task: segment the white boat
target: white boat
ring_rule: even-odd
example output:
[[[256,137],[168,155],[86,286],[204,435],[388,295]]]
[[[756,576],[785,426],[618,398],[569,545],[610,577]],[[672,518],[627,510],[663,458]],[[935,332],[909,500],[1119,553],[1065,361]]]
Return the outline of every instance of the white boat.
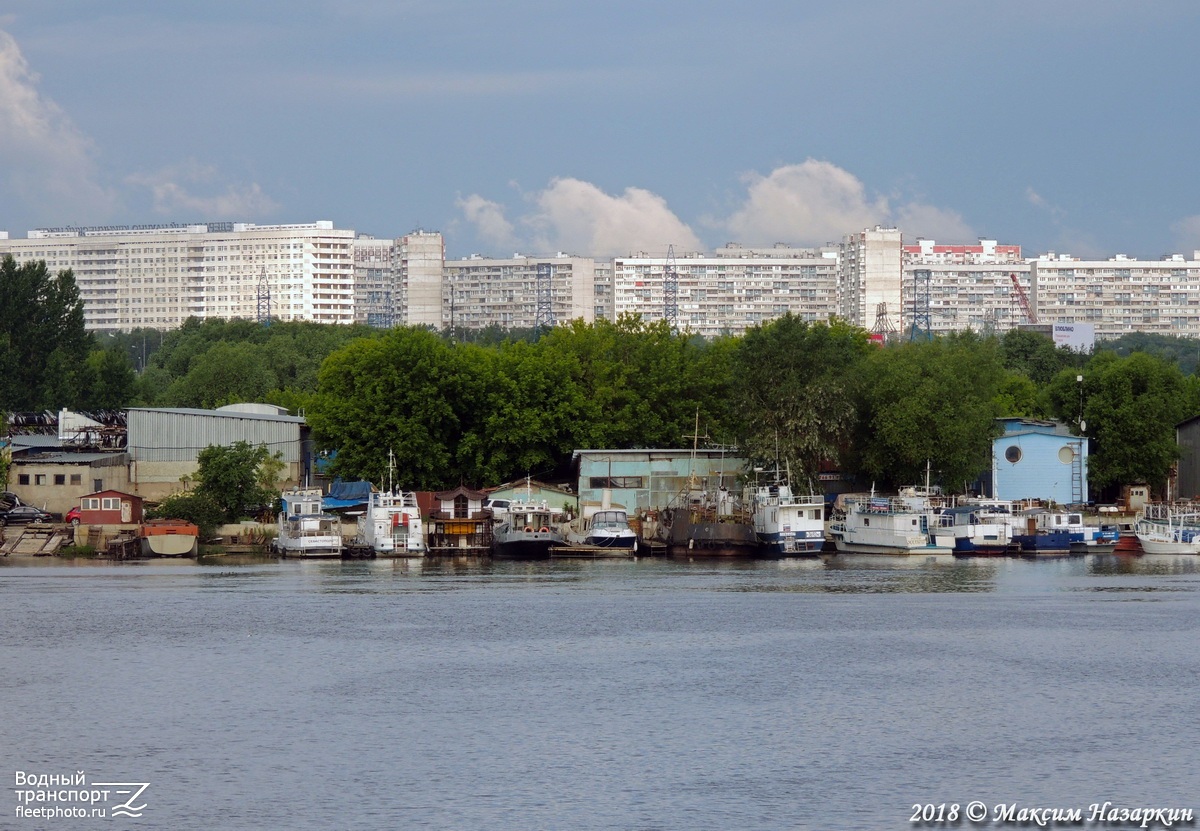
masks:
[[[1193,504],[1147,504],[1136,517],[1133,530],[1145,554],[1200,554],[1200,506]]]
[[[967,556],[1008,554],[1013,543],[1014,521],[1010,502],[1006,507],[1003,503],[991,504],[964,502],[964,504],[943,509],[937,516],[938,531],[950,533],[954,539],[954,553]]]
[[[341,557],[343,542],[340,530],[341,522],[339,517],[322,511],[322,491],[316,488],[297,488],[281,493],[282,508],[277,521],[277,536],[273,543],[274,551],[285,557]]]
[[[781,557],[820,553],[825,541],[825,498],[819,494],[795,495],[786,481],[777,478],[776,482],[746,486],[743,501],[751,507],[753,527],[764,555]]]
[[[560,527],[566,520],[565,514],[551,510],[546,501],[536,502],[528,499],[522,500],[513,500],[503,513],[497,514],[492,539],[492,556],[498,558],[525,559],[542,559],[550,557],[550,547],[562,544],[563,538]]]
[[[583,555],[588,556],[632,556],[638,551],[638,536],[629,524],[627,512],[624,508],[610,507],[594,511],[590,515],[577,517],[560,525],[561,544],[551,550],[557,556]]]
[[[424,528],[415,492],[392,491],[378,492],[369,493],[367,510],[358,518],[355,545],[369,547],[377,557],[423,557],[426,553]]]
[[[951,555],[954,548],[954,534],[948,529],[938,527],[934,508],[927,493],[918,488],[908,488],[896,496],[851,497],[846,500],[846,515],[844,520],[831,525],[830,532],[838,552],[882,554],[898,554]]]

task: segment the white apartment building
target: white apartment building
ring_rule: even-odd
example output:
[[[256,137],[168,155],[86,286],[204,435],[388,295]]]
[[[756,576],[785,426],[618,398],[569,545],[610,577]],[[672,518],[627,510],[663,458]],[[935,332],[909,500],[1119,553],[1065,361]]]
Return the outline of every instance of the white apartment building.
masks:
[[[427,326],[438,330],[442,325],[442,285],[444,270],[444,242],[441,233],[420,230],[393,240],[379,240],[364,234],[354,240],[354,261],[355,321],[380,328],[390,328],[397,325]]]
[[[354,239],[352,247],[354,266],[354,322],[380,328],[392,328],[395,324],[398,301],[399,287],[396,277],[396,243],[390,239],[380,240],[368,235],[360,235]]]
[[[425,326],[439,329],[444,326],[442,305],[444,292],[445,266],[445,247],[442,233],[417,230],[398,239],[399,272],[401,288],[397,322],[412,326]]]
[[[994,240],[980,240],[976,245],[939,245],[934,240],[918,239],[917,243],[902,245],[903,268],[902,297],[906,325],[937,336],[968,329],[983,333],[1001,334],[1028,321],[1020,301],[1020,292],[1030,299],[1029,265],[1022,257],[1020,245],[1000,245]]]
[[[1114,338],[1130,332],[1139,332],[1200,337],[1200,251],[1194,251],[1190,260],[1177,253],[1158,261],[1135,260],[1122,255],[1106,260],[1079,260],[1065,255],[1045,254],[1030,262],[1031,300],[1039,322],[1045,324],[1087,323],[1093,325],[1096,339]]]
[[[38,229],[29,232],[26,239],[9,239],[7,233],[0,234],[0,255],[11,254],[18,263],[44,259],[52,273],[71,268],[84,305],[85,328],[96,331],[119,331],[142,327],[161,329],[177,328],[188,318],[257,318],[269,307],[269,315],[280,320],[305,320],[326,323],[349,323],[354,320],[353,231],[335,229],[329,220],[305,224],[261,225],[250,223],[216,223],[205,225],[152,225]]]
[[[906,324],[902,302],[902,234],[897,228],[876,227],[844,236],[839,248],[836,294],[837,311],[840,317],[850,323],[879,334],[901,331]]]
[[[591,323],[595,318],[595,264],[593,259],[560,254],[550,257],[516,256],[506,259],[495,259],[478,256],[446,262],[440,307],[442,315],[439,327],[479,329],[495,326],[503,328],[532,328],[542,323],[559,324],[578,319]]]
[[[635,256],[614,258],[612,265],[612,317],[625,313],[638,314],[646,321],[661,320],[665,316],[667,301],[664,290],[664,277],[670,264],[674,266],[676,287],[676,324],[679,330],[711,337],[732,333],[736,334],[791,313],[809,322],[826,321],[836,313],[835,296],[837,257],[835,249],[801,249],[780,245],[765,249],[747,248],[731,243],[708,256],[697,253],[685,254],[671,261],[666,257]]]

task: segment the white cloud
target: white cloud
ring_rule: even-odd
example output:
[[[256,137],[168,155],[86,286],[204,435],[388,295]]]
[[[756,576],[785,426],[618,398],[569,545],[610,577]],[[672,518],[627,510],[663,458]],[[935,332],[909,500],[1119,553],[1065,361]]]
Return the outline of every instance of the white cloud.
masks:
[[[116,197],[98,182],[92,143],[54,102],[40,95],[36,87],[38,76],[29,67],[16,41],[6,32],[0,32],[0,176],[9,192],[23,203],[23,213],[32,216],[61,217],[63,221],[90,221],[109,217],[116,204]]]
[[[513,247],[517,244],[512,223],[505,218],[503,206],[476,194],[458,199],[456,204],[462,211],[467,221],[475,226],[480,239],[501,249]]]
[[[594,184],[572,178],[556,178],[543,190],[527,195],[526,199],[535,207],[515,224],[505,218],[503,207],[476,194],[457,201],[468,222],[475,226],[481,239],[491,244],[542,254],[562,251],[587,256],[607,257],[641,251],[663,255],[672,244],[679,251],[701,251],[703,246],[696,234],[670,210],[662,197],[641,188],[627,188],[620,196],[607,194]]]
[[[243,185],[222,183],[215,168],[192,161],[151,173],[139,173],[127,177],[126,184],[147,189],[153,197],[153,210],[161,215],[186,217],[192,219],[255,219],[275,212],[279,206],[265,194],[257,183]]]
[[[724,221],[717,221],[739,242],[751,245],[781,242],[805,245],[818,245],[841,239],[844,234],[887,221],[889,216],[888,201],[882,197],[869,197],[862,182],[848,172],[828,162],[809,159],[802,163],[779,167],[766,176],[751,172],[742,178],[747,185],[747,197],[742,207]]]
[[[573,178],[558,178],[532,198],[538,209],[536,213],[523,219],[523,223],[534,231],[533,244],[544,251],[554,250],[601,256],[615,256],[636,251],[665,254],[668,246],[674,245],[677,250],[694,251],[703,247],[695,233],[669,209],[663,198],[645,189],[629,187],[619,196],[609,195],[593,184]]]
[[[906,238],[919,237],[955,244],[974,241],[979,236],[959,213],[929,205],[918,203],[909,203],[897,208],[894,222],[903,232]]]
[[[765,177],[754,172],[743,177],[748,187],[744,204],[726,220],[710,220],[708,224],[725,229],[738,242],[751,245],[779,242],[816,246],[839,240],[846,234],[879,224],[898,226],[907,236],[918,236],[955,242],[976,239],[976,233],[957,212],[918,202],[907,202],[894,207],[886,197],[869,193],[863,183],[851,173],[829,162],[809,159],[802,163],[778,167]]]
[[[1195,251],[1200,250],[1200,215],[1193,215],[1181,219],[1171,225],[1171,230],[1174,235],[1174,241],[1179,253],[1191,256]]]

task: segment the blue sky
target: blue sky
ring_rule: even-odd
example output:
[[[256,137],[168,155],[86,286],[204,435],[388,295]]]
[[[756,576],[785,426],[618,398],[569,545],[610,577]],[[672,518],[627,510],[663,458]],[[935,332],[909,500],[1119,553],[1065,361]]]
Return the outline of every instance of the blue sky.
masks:
[[[306,222],[321,219],[383,238],[422,228],[445,233],[448,256],[567,252],[595,256],[711,249],[724,243],[818,245],[877,223],[898,225],[906,236],[962,243],[986,236],[1039,253],[1155,258],[1200,249],[1200,49],[1200,4],[1190,0],[1131,2],[1104,0],[867,0],[774,2],[382,0],[210,2],[8,0],[0,9],[0,228],[18,237],[34,227],[188,221]]]

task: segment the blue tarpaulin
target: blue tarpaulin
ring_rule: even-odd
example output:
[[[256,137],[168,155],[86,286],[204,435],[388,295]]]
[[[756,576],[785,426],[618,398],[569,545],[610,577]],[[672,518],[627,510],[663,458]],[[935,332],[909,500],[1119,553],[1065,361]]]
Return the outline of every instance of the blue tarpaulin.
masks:
[[[366,481],[357,481],[347,482],[337,479],[331,484],[328,494],[322,499],[322,507],[326,510],[342,509],[366,504],[373,489],[371,483]]]

